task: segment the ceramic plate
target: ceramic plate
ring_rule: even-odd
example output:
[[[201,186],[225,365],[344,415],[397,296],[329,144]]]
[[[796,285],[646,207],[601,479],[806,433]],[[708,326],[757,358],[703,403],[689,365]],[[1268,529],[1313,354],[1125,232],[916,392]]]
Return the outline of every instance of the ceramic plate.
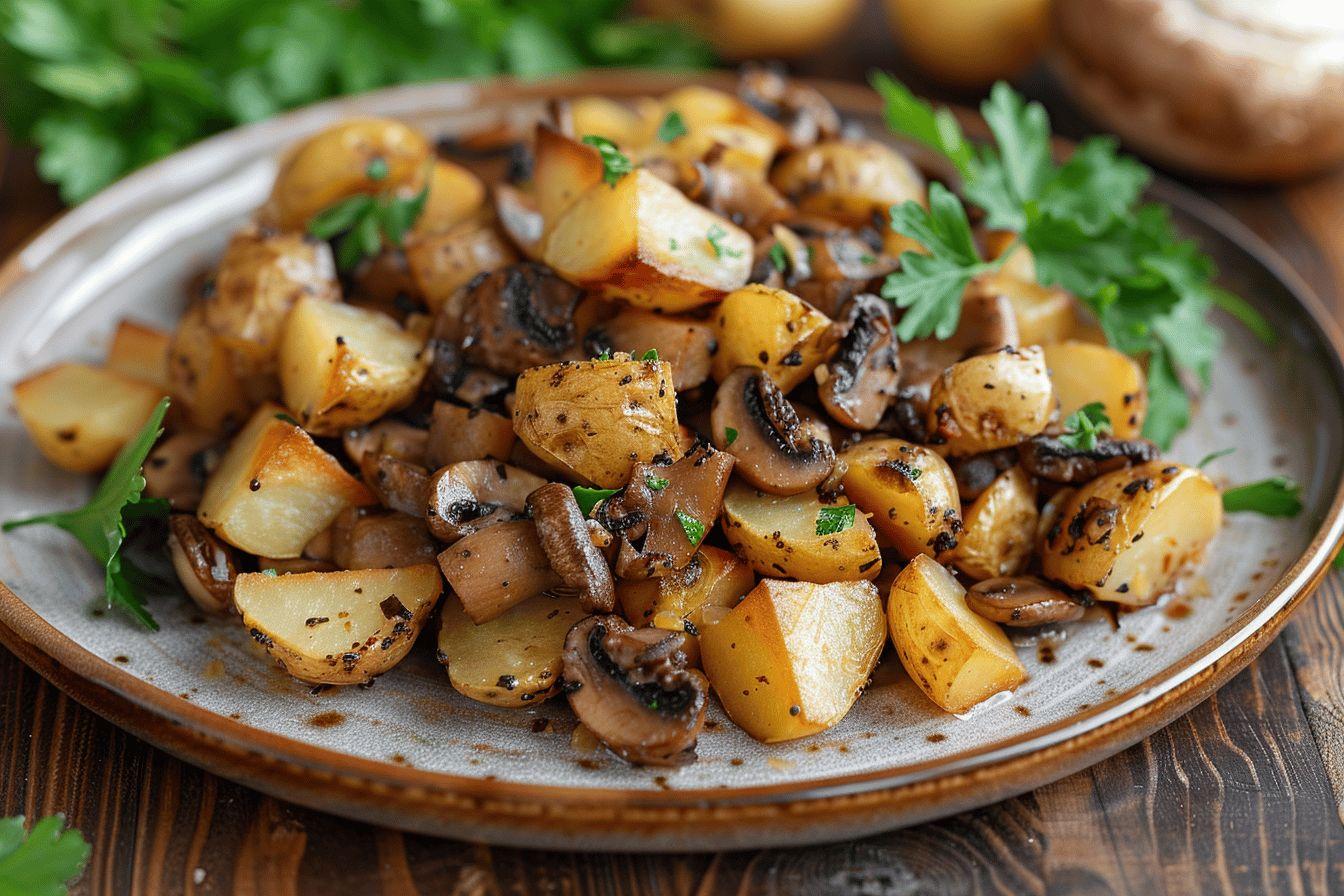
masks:
[[[713,710],[693,765],[677,770],[640,770],[571,742],[574,721],[561,700],[520,711],[474,704],[453,692],[428,643],[373,687],[311,692],[261,656],[236,620],[202,618],[186,600],[154,605],[163,630],[151,635],[116,615],[92,612],[102,578],[68,537],[33,527],[0,538],[0,638],[79,699],[145,738],[215,772],[286,798],[342,814],[416,830],[518,845],[592,849],[678,850],[792,844],[847,838],[990,802],[1039,785],[1122,749],[1194,705],[1256,656],[1324,570],[1344,529],[1340,491],[1344,446],[1344,393],[1338,335],[1317,302],[1253,237],[1207,204],[1169,185],[1158,185],[1159,197],[1176,205],[1179,225],[1219,260],[1225,285],[1251,300],[1283,334],[1278,346],[1268,349],[1228,319],[1211,392],[1172,454],[1190,464],[1217,448],[1236,447],[1213,471],[1228,483],[1288,474],[1304,484],[1305,513],[1290,521],[1235,515],[1213,545],[1201,578],[1163,605],[1122,615],[1117,629],[1104,617],[1018,641],[1031,677],[1019,690],[958,718],[934,710],[889,657],[862,699],[838,727],[813,738],[774,746],[757,744]],[[184,307],[184,284],[218,258],[229,235],[267,195],[281,150],[299,138],[349,115],[374,114],[401,117],[433,135],[461,134],[509,119],[536,117],[546,97],[591,92],[619,95],[662,92],[685,79],[616,72],[525,87],[507,82],[416,86],[331,102],[213,138],[130,177],[60,219],[0,270],[0,378],[8,385],[38,366],[73,357],[99,358],[117,319],[128,316],[169,325]],[[87,479],[57,472],[39,457],[10,410],[0,420],[0,519],[79,504],[91,486]],[[846,113],[876,126],[874,100],[855,87],[821,85]]]

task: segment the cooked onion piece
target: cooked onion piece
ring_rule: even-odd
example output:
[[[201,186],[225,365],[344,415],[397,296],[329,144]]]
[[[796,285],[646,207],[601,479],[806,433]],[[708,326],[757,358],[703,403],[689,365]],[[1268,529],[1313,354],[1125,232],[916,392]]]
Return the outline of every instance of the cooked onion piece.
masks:
[[[854,510],[851,525],[847,501],[825,504],[813,491],[783,498],[758,491],[742,483],[732,483],[724,497],[722,525],[730,545],[761,575],[786,577],[816,583],[871,579],[880,573],[882,561],[873,529],[864,513]],[[835,531],[825,523],[833,517],[848,527]]]

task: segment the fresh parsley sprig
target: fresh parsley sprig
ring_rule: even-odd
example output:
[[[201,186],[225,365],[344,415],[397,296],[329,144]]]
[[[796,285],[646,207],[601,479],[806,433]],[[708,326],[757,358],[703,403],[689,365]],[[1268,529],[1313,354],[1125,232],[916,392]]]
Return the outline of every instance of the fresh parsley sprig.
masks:
[[[1223,507],[1226,512],[1253,512],[1272,517],[1294,517],[1303,510],[1301,499],[1302,486],[1289,477],[1277,476],[1225,490],[1222,494]]]
[[[688,129],[680,112],[674,109],[667,112],[657,131],[656,138],[663,143],[669,143],[688,133]]]
[[[1108,435],[1112,432],[1112,424],[1101,402],[1091,402],[1066,417],[1064,432],[1058,440],[1076,451],[1087,452],[1095,450],[1099,436]]]
[[[423,212],[429,193],[428,178],[422,189],[410,197],[391,192],[378,196],[360,194],[343,199],[313,216],[308,225],[308,233],[320,239],[337,241],[337,264],[343,271],[352,269],[365,259],[375,256],[387,245],[401,247],[407,234]]]
[[[25,818],[21,816],[0,819],[0,896],[66,896],[69,885],[83,873],[91,852],[91,846],[77,829],[64,829],[64,816],[55,815],[38,820],[30,830],[25,830]]]
[[[160,627],[144,605],[143,595],[150,578],[122,555],[128,532],[151,518],[165,518],[169,511],[169,504],[161,499],[144,498],[145,479],[142,474],[142,467],[151,449],[163,431],[162,425],[170,400],[164,397],[158,404],[139,432],[121,449],[88,503],[76,510],[50,513],[3,523],[3,532],[34,524],[53,525],[66,531],[76,538],[105,571],[105,596],[107,607],[121,610],[152,631]]]

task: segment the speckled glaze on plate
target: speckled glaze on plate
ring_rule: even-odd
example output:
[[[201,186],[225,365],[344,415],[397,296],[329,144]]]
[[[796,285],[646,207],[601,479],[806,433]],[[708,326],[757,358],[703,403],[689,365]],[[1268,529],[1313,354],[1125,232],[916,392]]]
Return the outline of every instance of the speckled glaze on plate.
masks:
[[[188,602],[156,602],[157,635],[91,609],[102,578],[60,532],[25,529],[0,539],[0,640],[81,701],[129,730],[211,771],[297,802],[391,826],[493,842],[557,848],[670,851],[810,843],[848,838],[984,804],[1049,782],[1122,749],[1189,709],[1257,656],[1324,571],[1344,530],[1344,379],[1339,334],[1314,298],[1258,241],[1216,209],[1171,185],[1158,183],[1154,194],[1177,207],[1177,223],[1220,261],[1224,284],[1250,299],[1278,327],[1282,341],[1269,350],[1227,318],[1212,389],[1172,456],[1189,463],[1228,445],[1238,449],[1212,470],[1227,483],[1284,473],[1302,481],[1307,511],[1294,521],[1235,515],[1213,545],[1201,577],[1163,605],[1122,615],[1117,629],[1102,616],[1019,643],[1031,677],[1022,687],[959,718],[934,710],[889,655],[853,711],[831,732],[788,744],[760,746],[712,710],[696,763],[680,770],[641,770],[571,744],[574,721],[562,701],[516,711],[477,705],[453,692],[428,643],[371,688],[312,692],[265,660],[235,620],[203,619]],[[538,85],[502,81],[414,86],[326,103],[213,138],[122,181],[57,221],[0,269],[0,376],[7,386],[36,367],[71,357],[98,358],[116,321],[125,315],[167,325],[182,311],[185,282],[216,259],[231,232],[265,196],[285,146],[345,116],[376,114],[400,117],[434,135],[466,133],[501,120],[535,118],[547,97],[588,93],[661,93],[686,79],[645,73],[600,73]],[[0,420],[0,519],[81,502],[89,481],[56,471],[39,458],[10,409]],[[876,126],[873,97],[853,86],[819,84],[845,113]]]

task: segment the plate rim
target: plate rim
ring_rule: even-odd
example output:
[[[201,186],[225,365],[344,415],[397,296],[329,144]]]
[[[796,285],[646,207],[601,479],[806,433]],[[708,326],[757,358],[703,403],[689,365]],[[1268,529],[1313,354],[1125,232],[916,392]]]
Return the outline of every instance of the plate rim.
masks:
[[[201,735],[313,774],[337,776],[361,784],[490,802],[490,811],[524,820],[535,816],[537,803],[563,807],[600,805],[621,813],[654,808],[698,815],[708,808],[729,814],[755,806],[825,807],[828,815],[847,800],[855,811],[870,811],[875,800],[910,815],[912,798],[925,808],[974,805],[982,792],[995,798],[1026,790],[1073,770],[1055,757],[1093,762],[1121,749],[1184,712],[1240,671],[1271,642],[1290,614],[1323,577],[1344,534],[1344,485],[1342,481],[1306,550],[1247,609],[1214,636],[1155,675],[1105,703],[1028,734],[938,760],[813,780],[727,789],[638,790],[608,786],[576,787],[495,781],[465,775],[411,768],[308,744],[256,728],[192,704],[101,659],[50,625],[0,582],[0,643],[20,642],[94,686],[106,690],[158,718]],[[732,73],[679,74],[603,69],[534,82],[505,78],[406,85],[322,102],[211,137],[119,180],[79,207],[60,214],[0,265],[0,301],[30,274],[24,258],[33,252],[50,258],[83,229],[134,198],[165,174],[223,146],[302,127],[304,121],[323,122],[352,114],[352,107],[433,108],[437,111],[465,110],[491,102],[522,102],[591,92],[630,95],[694,83],[723,86],[732,82]],[[1214,229],[1265,268],[1295,300],[1330,359],[1330,379],[1344,392],[1344,333],[1315,292],[1269,245],[1228,212],[1185,188],[1159,177],[1153,183],[1161,198]],[[804,78],[850,112],[874,113],[881,105],[867,88],[847,83]],[[973,112],[957,110],[972,132],[984,129]],[[142,727],[133,733],[157,745],[155,733]],[[195,753],[190,761],[212,765]]]

